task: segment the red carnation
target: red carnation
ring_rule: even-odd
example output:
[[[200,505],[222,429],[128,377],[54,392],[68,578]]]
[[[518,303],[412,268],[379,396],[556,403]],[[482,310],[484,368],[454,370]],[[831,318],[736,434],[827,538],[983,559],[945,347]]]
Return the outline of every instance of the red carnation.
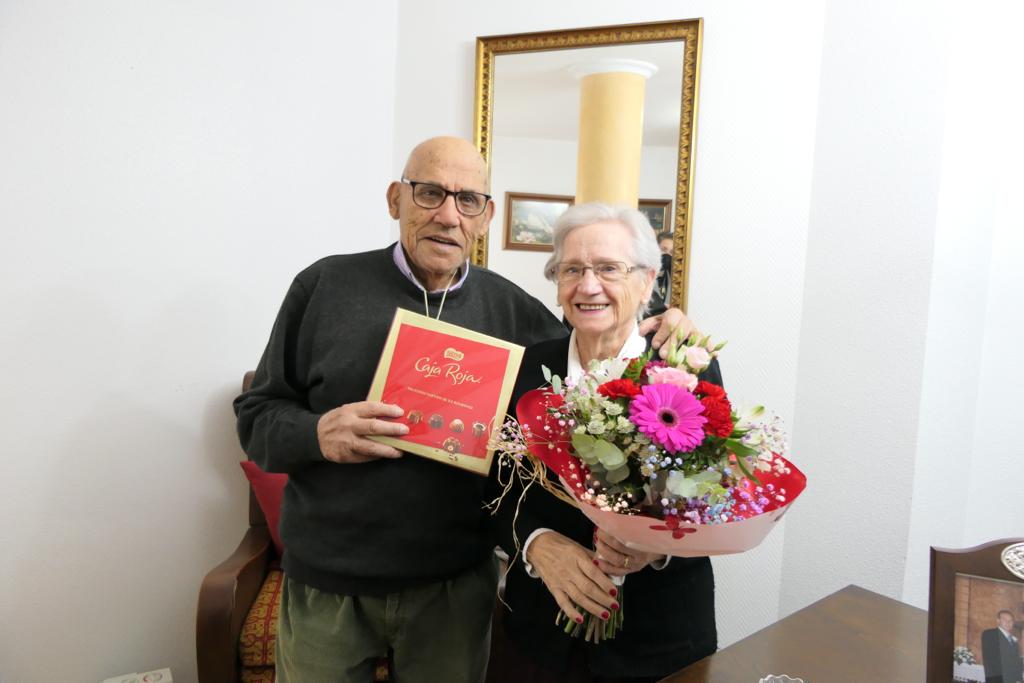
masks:
[[[731,404],[725,396],[723,391],[721,397],[709,396],[699,399],[704,408],[704,417],[708,420],[703,426],[705,434],[728,439],[734,429],[731,414]],[[700,390],[700,385],[708,383],[701,382],[696,389]]]
[[[705,381],[699,381],[694,390],[694,393],[699,396],[713,397],[717,399],[728,399],[725,391],[721,386]]]
[[[597,390],[602,395],[611,399],[622,398],[631,398],[641,392],[640,386],[630,379],[615,379],[607,382],[599,386]]]

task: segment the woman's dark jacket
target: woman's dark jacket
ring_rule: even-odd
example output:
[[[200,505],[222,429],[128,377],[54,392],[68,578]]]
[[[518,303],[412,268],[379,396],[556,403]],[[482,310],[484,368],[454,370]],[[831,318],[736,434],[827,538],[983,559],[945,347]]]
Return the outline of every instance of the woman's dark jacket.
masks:
[[[717,647],[712,566],[708,558],[672,558],[667,567],[657,571],[649,566],[628,576],[622,589],[623,628],[614,639],[595,645],[567,635],[554,623],[559,607],[540,578],[530,578],[525,572],[512,527],[522,486],[515,486],[503,500],[496,518],[498,540],[512,559],[504,597],[510,609],[505,616],[505,631],[524,653],[530,654],[550,669],[564,671],[573,647],[583,647],[592,672],[605,676],[664,676],[714,652]],[[514,527],[520,548],[532,531],[545,527],[558,531],[586,548],[593,548],[594,527],[581,512],[533,485],[522,501]],[[546,385],[541,369],[543,365],[562,378],[566,377],[569,337],[539,343],[526,349],[508,413],[513,414],[518,399],[528,391]],[[721,376],[715,360],[700,378],[721,385]]]

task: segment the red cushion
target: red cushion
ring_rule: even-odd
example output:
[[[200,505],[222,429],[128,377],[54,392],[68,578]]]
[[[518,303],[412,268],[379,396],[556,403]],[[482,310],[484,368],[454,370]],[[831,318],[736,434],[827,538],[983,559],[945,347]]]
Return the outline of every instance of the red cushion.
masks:
[[[281,503],[285,486],[288,480],[288,475],[281,473],[267,473],[260,469],[258,465],[250,461],[242,461],[240,464],[253,489],[258,503],[266,519],[270,535],[279,556],[283,555],[283,547],[278,528],[279,524]]]

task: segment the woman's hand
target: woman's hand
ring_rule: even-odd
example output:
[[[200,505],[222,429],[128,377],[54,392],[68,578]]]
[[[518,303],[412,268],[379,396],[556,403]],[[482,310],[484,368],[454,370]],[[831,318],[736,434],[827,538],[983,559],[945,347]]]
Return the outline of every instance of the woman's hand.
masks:
[[[595,532],[596,556],[599,569],[604,573],[611,576],[624,576],[641,570],[649,564],[664,560],[664,555],[645,552],[630,548],[603,530],[599,529]]]
[[[561,534],[553,531],[548,531],[535,537],[530,544],[527,553],[527,559],[542,580],[565,614],[578,623],[583,623],[583,617],[577,608],[581,608],[602,619],[608,619],[612,610],[618,609],[617,590],[611,579],[596,568],[593,553]]]

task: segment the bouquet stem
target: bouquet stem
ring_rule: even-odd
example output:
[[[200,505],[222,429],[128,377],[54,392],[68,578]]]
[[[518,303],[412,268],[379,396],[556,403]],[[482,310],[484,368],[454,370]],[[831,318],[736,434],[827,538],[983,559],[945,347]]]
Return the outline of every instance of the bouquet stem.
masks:
[[[584,615],[582,624],[568,618],[564,611],[560,610],[556,616],[555,624],[561,625],[564,620],[563,631],[572,637],[582,637],[588,642],[596,643],[614,638],[623,625],[623,593],[620,589],[618,598],[619,609],[611,611],[609,619],[604,620],[576,606]]]

